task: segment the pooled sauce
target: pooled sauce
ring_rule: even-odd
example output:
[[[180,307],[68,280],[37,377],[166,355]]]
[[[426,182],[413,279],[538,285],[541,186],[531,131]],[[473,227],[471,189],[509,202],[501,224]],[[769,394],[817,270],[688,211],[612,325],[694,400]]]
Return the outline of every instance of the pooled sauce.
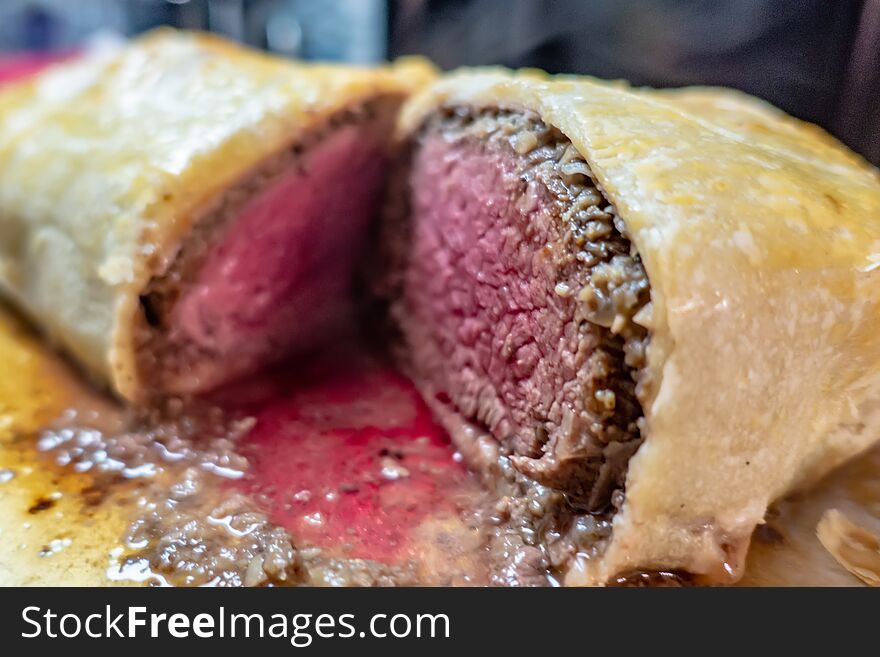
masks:
[[[352,342],[352,346],[271,371],[218,393],[214,399],[184,404],[174,399],[146,414],[106,409],[99,415],[70,408],[31,438],[42,462],[37,467],[90,478],[80,491],[83,508],[125,507],[128,526],[110,550],[106,575],[111,581],[183,586],[481,584],[487,581],[484,531],[474,523],[472,509],[487,497],[464,467],[409,381],[379,357]],[[28,514],[48,510],[55,502],[42,494],[28,507]]]
[[[291,531],[301,540],[342,556],[380,560],[411,558],[411,530],[431,516],[459,516],[464,509],[455,500],[477,485],[456,458],[448,440],[409,381],[384,364],[378,363],[365,354],[353,354],[342,368],[332,363],[322,371],[298,377],[300,381],[255,413],[257,420],[241,449],[252,465],[238,487],[268,504],[272,519]],[[270,383],[283,388],[289,383],[282,374]]]

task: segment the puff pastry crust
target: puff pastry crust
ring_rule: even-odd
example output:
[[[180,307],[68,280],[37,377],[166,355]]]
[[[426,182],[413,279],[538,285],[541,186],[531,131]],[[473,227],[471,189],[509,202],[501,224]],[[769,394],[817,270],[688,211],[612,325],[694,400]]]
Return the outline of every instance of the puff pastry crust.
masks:
[[[654,383],[644,404],[647,438],[628,465],[625,506],[614,516],[612,540],[599,558],[577,558],[564,577],[566,585],[602,584],[630,571],[683,570],[717,583],[738,578],[751,534],[773,499],[816,479],[880,439],[880,178],[877,171],[823,132],[743,94],[714,89],[667,91],[637,90],[584,78],[476,69],[442,79],[408,103],[400,125],[401,139],[416,132],[429,114],[441,106],[527,110],[561,131],[581,153],[619,214],[644,263],[652,288],[653,316],[647,366]]]
[[[165,269],[202,208],[264,160],[340,109],[383,94],[407,95],[433,76],[433,68],[421,59],[373,69],[293,63],[244,49],[209,35],[158,30],[117,52],[93,54],[73,63],[59,65],[28,82],[0,91],[0,290],[18,304],[52,340],[63,346],[90,372],[125,398],[137,398],[142,381],[137,371],[133,336],[139,293],[153,274]]]

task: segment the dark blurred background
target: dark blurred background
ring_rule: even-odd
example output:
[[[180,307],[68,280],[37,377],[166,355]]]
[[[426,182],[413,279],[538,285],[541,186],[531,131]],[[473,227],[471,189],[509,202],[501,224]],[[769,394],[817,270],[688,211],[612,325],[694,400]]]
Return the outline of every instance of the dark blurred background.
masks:
[[[880,0],[0,0],[0,51],[66,51],[106,35],[131,35],[161,24],[213,31],[286,56],[356,62],[373,62],[403,54],[424,53],[446,69],[462,65],[497,64],[538,67],[553,72],[586,73],[606,78],[625,78],[638,85],[667,86],[706,84],[733,86],[769,100],[794,115],[821,124],[876,163],[880,163]]]

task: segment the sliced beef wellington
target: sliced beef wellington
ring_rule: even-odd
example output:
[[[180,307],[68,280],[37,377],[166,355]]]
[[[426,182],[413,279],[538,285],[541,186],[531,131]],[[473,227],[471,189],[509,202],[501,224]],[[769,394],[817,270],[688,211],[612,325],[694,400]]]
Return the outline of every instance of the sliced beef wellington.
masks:
[[[213,37],[164,30],[148,35],[114,54],[98,53],[56,68],[0,93],[0,287],[55,341],[126,399],[141,399],[147,394],[200,393],[328,337],[352,311],[351,276],[384,178],[390,134],[402,100],[432,75],[430,66],[416,62],[374,69],[297,64],[243,49]]]
[[[387,272],[377,284],[401,336],[400,357],[448,429],[463,456],[505,495],[496,521],[515,527],[521,536],[504,547],[515,578],[523,577],[521,565],[552,570],[567,584],[606,584],[644,576],[723,583],[739,578],[751,534],[773,500],[823,474],[880,439],[880,188],[877,172],[822,132],[741,95],[708,90],[655,93],[581,79],[473,70],[442,79],[410,102],[403,112],[400,151],[383,230]]]

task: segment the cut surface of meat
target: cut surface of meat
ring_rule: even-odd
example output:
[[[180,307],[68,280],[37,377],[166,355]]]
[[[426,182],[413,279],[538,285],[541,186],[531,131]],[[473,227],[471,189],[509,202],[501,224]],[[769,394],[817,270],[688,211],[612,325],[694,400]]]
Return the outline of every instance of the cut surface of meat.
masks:
[[[404,203],[396,210],[408,216],[391,219],[399,236],[390,248],[397,299],[392,301],[392,314],[403,334],[408,366],[426,395],[463,442],[472,441],[476,432],[461,432],[461,419],[491,435],[515,470],[537,484],[562,492],[570,508],[599,514],[622,504],[627,462],[641,443],[642,412],[638,397],[648,333],[638,322],[651,309],[649,284],[639,258],[626,237],[624,226],[594,181],[586,162],[563,135],[529,113],[497,110],[477,112],[449,109],[429,119],[411,146]]]
[[[330,121],[321,133],[281,154],[227,193],[202,220],[182,248],[167,273],[155,279],[142,299],[146,318],[141,362],[163,393],[200,393],[248,373],[286,354],[308,349],[327,339],[353,316],[352,276],[385,174],[388,119],[369,108],[359,108]]]

